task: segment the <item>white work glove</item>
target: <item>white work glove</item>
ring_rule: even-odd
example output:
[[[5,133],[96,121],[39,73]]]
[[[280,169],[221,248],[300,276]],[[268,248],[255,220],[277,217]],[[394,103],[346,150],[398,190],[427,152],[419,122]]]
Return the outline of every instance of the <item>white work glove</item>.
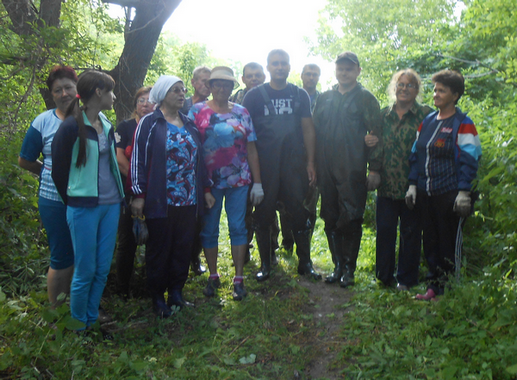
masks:
[[[261,203],[264,198],[264,192],[261,183],[254,183],[250,192],[250,199],[252,203],[253,206],[256,206]]]
[[[381,181],[381,178],[379,173],[374,171],[370,171],[369,173],[366,181],[367,191],[373,191],[377,189],[380,185]]]
[[[417,189],[416,185],[410,185],[408,190],[405,196],[405,201],[407,206],[411,211],[414,207],[416,202],[417,193]]]
[[[471,209],[471,203],[470,192],[468,191],[459,191],[454,204],[453,211],[457,213],[460,217],[466,217],[470,215]]]

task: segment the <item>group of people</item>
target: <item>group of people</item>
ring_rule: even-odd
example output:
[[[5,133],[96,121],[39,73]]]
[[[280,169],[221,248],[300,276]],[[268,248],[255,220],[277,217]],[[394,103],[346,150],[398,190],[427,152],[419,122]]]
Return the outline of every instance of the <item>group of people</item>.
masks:
[[[118,221],[117,284],[122,294],[128,294],[136,247],[132,229],[134,217],[145,221],[148,231],[145,254],[148,289],[156,315],[165,318],[172,314],[172,307],[191,306],[182,294],[190,265],[198,274],[203,271],[198,257],[202,246],[210,274],[202,294],[213,298],[221,284],[217,268],[219,224],[224,199],[234,264],[233,299],[242,300],[246,295],[242,268],[249,259],[249,246],[254,232],[260,256],[260,268],[255,280],[267,281],[275,264],[278,232],[277,209],[280,213],[284,247],[291,249],[296,244],[299,274],[321,280],[311,261],[311,239],[316,217],[316,205],[321,194],[321,213],[334,268],[324,281],[347,287],[354,284],[367,192],[378,189],[377,216],[376,277],[385,285],[407,290],[418,283],[422,232],[424,252],[429,272],[427,293],[415,296],[428,301],[442,294],[451,275],[460,267],[462,227],[473,206],[473,185],[481,152],[479,138],[473,122],[455,106],[464,92],[464,79],[457,71],[445,70],[433,75],[435,111],[417,101],[421,86],[420,76],[411,68],[395,73],[388,90],[393,103],[381,111],[377,99],[357,81],[362,69],[356,53],[344,52],[335,59],[337,85],[321,94],[316,89],[321,70],[315,65],[306,65],[301,74],[304,89],[287,82],[290,70],[289,54],[282,50],[272,50],[267,57],[268,84],[262,66],[251,62],[244,67],[242,78],[245,87],[231,96],[237,82],[231,67],[195,68],[191,83],[195,94],[187,99],[185,84],[178,76],[161,76],[152,87],[142,87],[135,95],[133,119],[121,123],[115,130],[101,111],[112,109],[114,81],[109,75],[93,70],[78,75],[69,67],[55,67],[46,81],[57,107],[38,116],[29,128],[19,158],[20,166],[40,175],[39,208],[51,250],[51,263],[47,279],[50,302],[56,306],[58,294],[70,292],[72,316],[89,328],[95,323],[115,247]],[[395,249],[398,225],[401,231],[397,266]]]

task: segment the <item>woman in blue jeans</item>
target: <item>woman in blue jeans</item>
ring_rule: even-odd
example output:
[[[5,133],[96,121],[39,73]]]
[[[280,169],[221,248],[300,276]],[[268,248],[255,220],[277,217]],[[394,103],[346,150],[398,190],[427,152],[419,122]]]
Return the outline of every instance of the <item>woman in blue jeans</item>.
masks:
[[[66,207],[61,201],[51,176],[52,164],[52,158],[51,145],[56,132],[64,119],[68,107],[76,97],[76,91],[77,75],[73,68],[66,66],[56,66],[50,71],[46,84],[57,107],[41,114],[32,122],[26,134],[18,160],[19,166],[39,176],[40,180],[38,206],[42,222],[46,231],[51,254],[50,259],[50,265],[47,276],[47,290],[49,300],[53,307],[59,306],[58,296],[62,293],[68,295],[70,291],[70,284],[74,269],[74,255],[71,237],[66,219]],[[37,159],[43,154],[43,163]]]
[[[201,134],[202,147],[209,178],[213,183],[213,187],[205,190],[215,197],[215,205],[208,210],[203,219],[204,224],[201,234],[201,239],[210,272],[207,284],[203,292],[206,297],[215,296],[215,289],[221,285],[217,271],[218,241],[220,216],[224,197],[231,242],[231,249],[235,270],[233,298],[239,301],[246,296],[243,280],[243,270],[247,245],[247,232],[245,224],[245,217],[249,185],[254,182],[249,196],[254,206],[260,203],[263,198],[258,155],[255,144],[256,137],[249,112],[242,106],[228,101],[236,82],[232,68],[221,66],[212,69],[208,85],[212,94],[212,100],[196,104],[190,110],[189,117],[193,119]]]
[[[109,271],[114,250],[121,202],[124,194],[116,157],[114,131],[111,124],[101,111],[111,109],[115,98],[113,91],[115,83],[111,76],[94,70],[81,73],[77,85],[77,97],[68,108],[65,120],[57,131],[52,144],[54,162],[52,177],[60,196],[67,207],[67,218],[75,253],[75,270],[71,286],[71,316],[83,323],[87,329],[98,320],[98,309]],[[84,105],[79,105],[80,100]]]

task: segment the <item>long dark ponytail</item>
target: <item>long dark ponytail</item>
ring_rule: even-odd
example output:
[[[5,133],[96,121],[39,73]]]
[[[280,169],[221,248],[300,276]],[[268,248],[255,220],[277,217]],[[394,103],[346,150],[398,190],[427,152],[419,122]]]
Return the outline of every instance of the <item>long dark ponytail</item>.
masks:
[[[115,82],[111,76],[105,73],[93,70],[83,72],[78,78],[77,87],[78,97],[72,101],[67,110],[65,117],[72,115],[76,120],[78,127],[79,150],[76,163],[76,167],[85,166],[87,159],[86,151],[87,129],[83,117],[83,111],[86,111],[88,102],[93,96],[97,88],[106,91],[112,91],[115,85]],[[84,106],[80,106],[80,100],[81,100]]]

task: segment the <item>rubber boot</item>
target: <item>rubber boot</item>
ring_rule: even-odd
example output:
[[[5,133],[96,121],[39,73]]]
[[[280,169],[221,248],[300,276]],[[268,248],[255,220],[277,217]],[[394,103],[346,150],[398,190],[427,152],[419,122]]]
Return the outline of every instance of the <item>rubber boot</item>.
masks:
[[[338,232],[334,230],[332,231],[325,231],[327,236],[328,244],[329,248],[331,252],[333,262],[335,266],[333,271],[330,275],[325,278],[325,282],[330,284],[335,283],[339,281],[343,275],[343,262],[344,240],[342,233],[338,233]]]
[[[277,266],[278,264],[278,259],[276,253],[276,249],[278,249],[278,243],[275,244],[275,239],[278,239],[278,232],[275,228],[273,224],[270,228],[271,240],[270,248],[271,264],[273,266]]]
[[[193,243],[193,247],[191,253],[191,263],[190,265],[193,272],[196,276],[200,276],[202,274],[206,272],[206,267],[201,264],[200,254],[202,253],[201,241],[198,235]]]
[[[315,271],[312,265],[312,262],[310,258],[310,230],[301,231],[293,232],[293,236],[297,247],[297,254],[299,259],[298,272],[301,275],[307,275],[311,276],[314,280],[321,280],[322,276]]]
[[[362,233],[362,229],[360,225],[359,228],[346,234],[344,238],[344,261],[343,259],[344,266],[343,275],[340,280],[340,286],[344,288],[351,286],[355,284],[355,279],[354,275],[361,241]]]
[[[255,235],[258,247],[261,260],[261,267],[260,271],[256,275],[257,281],[261,282],[266,280],[270,277],[271,271],[271,236],[270,229],[258,229],[258,227],[255,231]]]
[[[192,303],[185,300],[184,299],[181,290],[175,289],[176,290],[172,290],[168,291],[170,292],[167,303],[167,306],[172,307],[172,306],[176,306],[180,308],[181,309],[185,307],[192,307],[196,306]]]
[[[170,306],[165,303],[164,295],[162,294],[160,295],[154,295],[151,297],[153,306],[153,310],[156,315],[160,318],[164,318],[162,319],[168,318],[172,315],[172,311],[170,307]]]

